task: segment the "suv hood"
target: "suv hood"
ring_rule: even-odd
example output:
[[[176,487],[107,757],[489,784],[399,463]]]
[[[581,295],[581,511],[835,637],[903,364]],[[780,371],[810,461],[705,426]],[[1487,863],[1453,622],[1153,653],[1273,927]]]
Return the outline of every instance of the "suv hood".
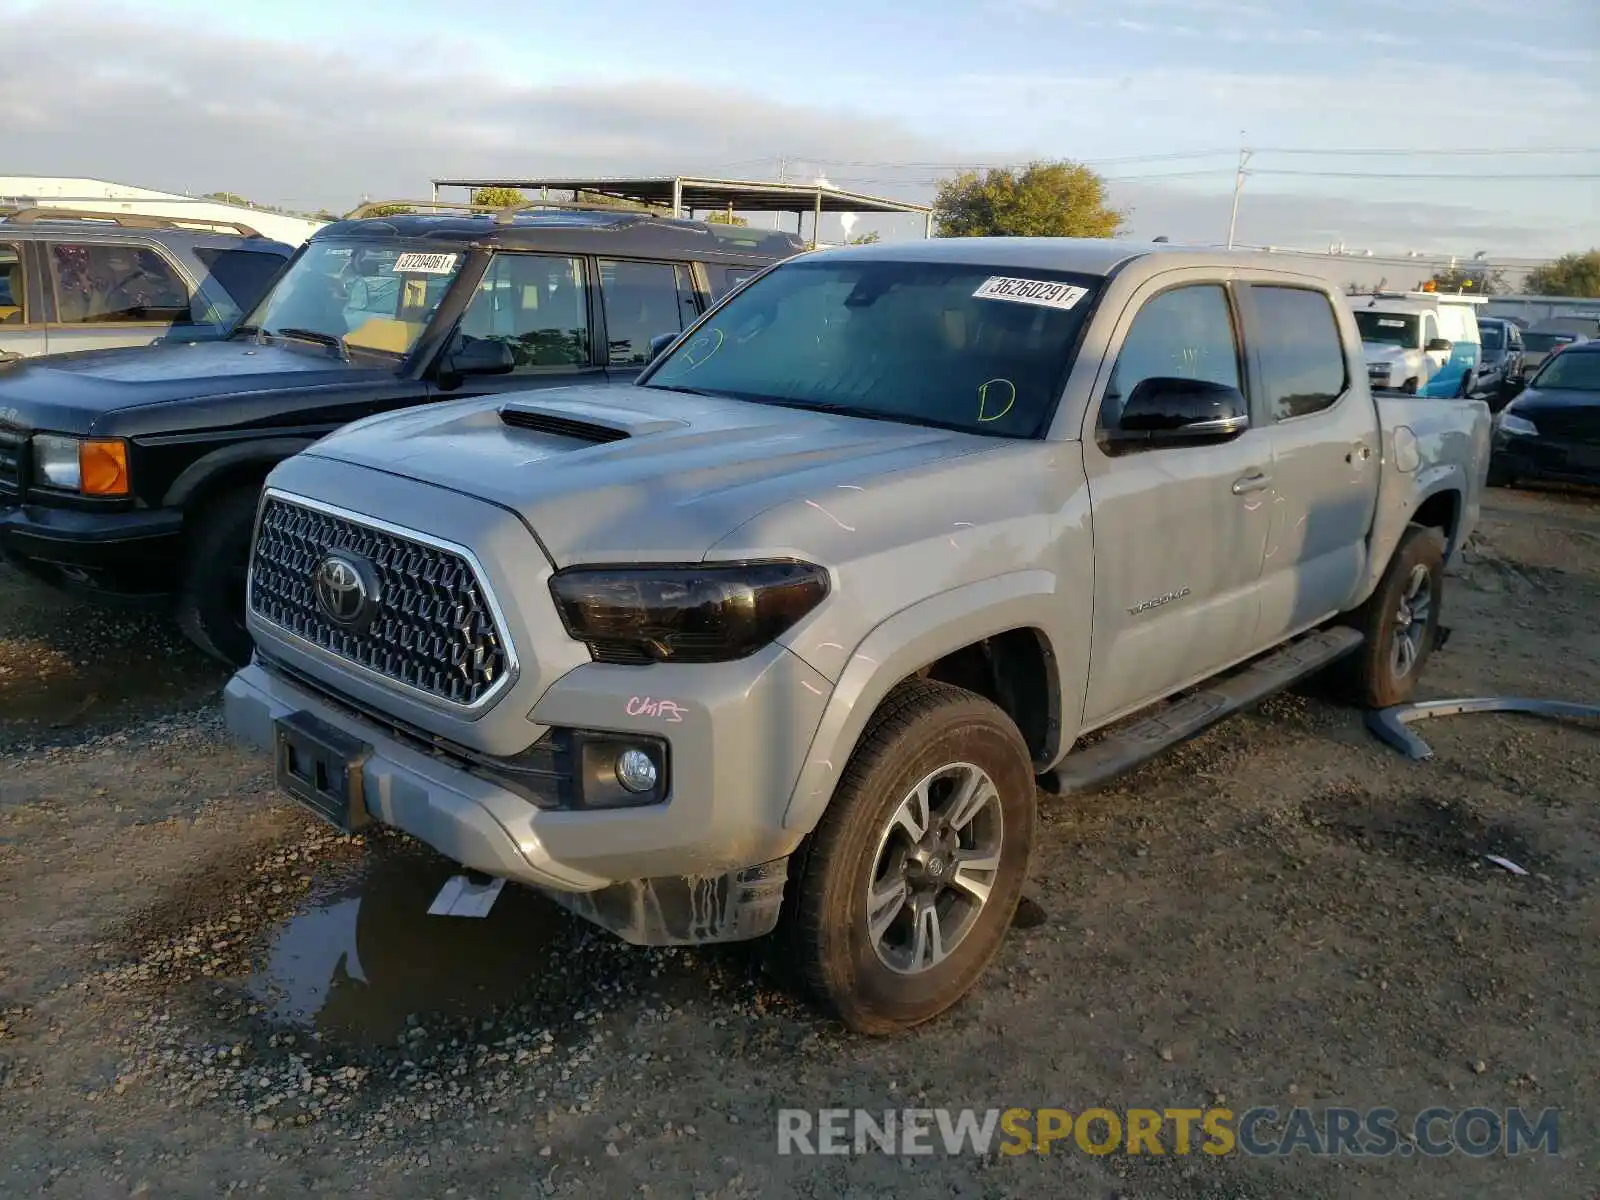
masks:
[[[79,434],[101,432],[95,424],[109,414],[135,408],[199,400],[254,391],[314,387],[336,382],[351,382],[363,375],[392,380],[392,369],[368,367],[339,360],[318,346],[290,347],[238,339],[87,351],[28,359],[0,368],[0,422],[23,428]]]
[[[628,386],[580,385],[434,405],[360,420],[325,438],[300,456],[333,459],[423,481],[495,503],[518,514],[534,532],[557,568],[583,562],[691,562],[701,560],[715,543],[769,507],[839,486],[864,487],[877,477],[1008,444],[1001,440],[951,431]]]

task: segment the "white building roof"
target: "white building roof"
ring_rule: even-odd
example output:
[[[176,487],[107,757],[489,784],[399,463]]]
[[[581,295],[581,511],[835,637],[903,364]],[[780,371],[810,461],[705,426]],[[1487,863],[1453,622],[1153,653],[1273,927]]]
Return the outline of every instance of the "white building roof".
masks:
[[[242,222],[270,238],[295,246],[305,241],[323,222],[259,209],[83,177],[0,176],[0,205],[46,205],[51,207]]]

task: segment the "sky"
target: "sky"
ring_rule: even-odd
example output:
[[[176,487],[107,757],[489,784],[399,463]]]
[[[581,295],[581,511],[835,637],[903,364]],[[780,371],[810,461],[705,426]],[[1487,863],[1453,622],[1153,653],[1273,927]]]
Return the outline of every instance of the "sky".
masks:
[[[1600,1],[1581,0],[954,0],[663,5],[636,0],[556,4],[390,0],[144,0],[0,0],[0,174],[81,175],[176,191],[225,190],[296,209],[348,209],[362,198],[428,196],[430,178],[452,175],[707,173],[747,178],[827,179],[843,187],[922,201],[957,168],[1071,157],[1103,173],[1135,236],[1208,241],[1225,237],[1240,146],[1253,150],[1239,207],[1238,240],[1249,244],[1539,258],[1600,245]],[[921,235],[920,220],[860,223],[890,236]]]

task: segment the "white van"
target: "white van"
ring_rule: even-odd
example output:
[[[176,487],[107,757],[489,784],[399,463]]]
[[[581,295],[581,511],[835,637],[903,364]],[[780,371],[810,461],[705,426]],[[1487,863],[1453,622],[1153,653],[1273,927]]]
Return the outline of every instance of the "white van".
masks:
[[[1362,336],[1370,383],[1374,388],[1399,390],[1427,396],[1465,396],[1473,394],[1482,348],[1476,313],[1486,298],[1422,292],[1400,294],[1383,293],[1349,297]]]

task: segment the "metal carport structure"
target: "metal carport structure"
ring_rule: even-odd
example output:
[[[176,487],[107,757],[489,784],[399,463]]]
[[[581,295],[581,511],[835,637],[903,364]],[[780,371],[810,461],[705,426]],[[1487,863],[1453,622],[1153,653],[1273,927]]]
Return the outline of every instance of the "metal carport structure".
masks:
[[[434,200],[439,200],[440,188],[514,188],[529,198],[559,199],[549,194],[565,192],[576,202],[585,193],[666,211],[676,217],[692,216],[699,211],[727,211],[793,213],[797,216],[796,233],[803,233],[804,215],[809,212],[813,219],[811,241],[815,246],[822,213],[889,214],[918,214],[924,218],[924,235],[932,237],[932,206],[853,192],[819,184],[730,180],[695,176],[619,177],[563,177],[531,178],[442,178],[432,180]]]

